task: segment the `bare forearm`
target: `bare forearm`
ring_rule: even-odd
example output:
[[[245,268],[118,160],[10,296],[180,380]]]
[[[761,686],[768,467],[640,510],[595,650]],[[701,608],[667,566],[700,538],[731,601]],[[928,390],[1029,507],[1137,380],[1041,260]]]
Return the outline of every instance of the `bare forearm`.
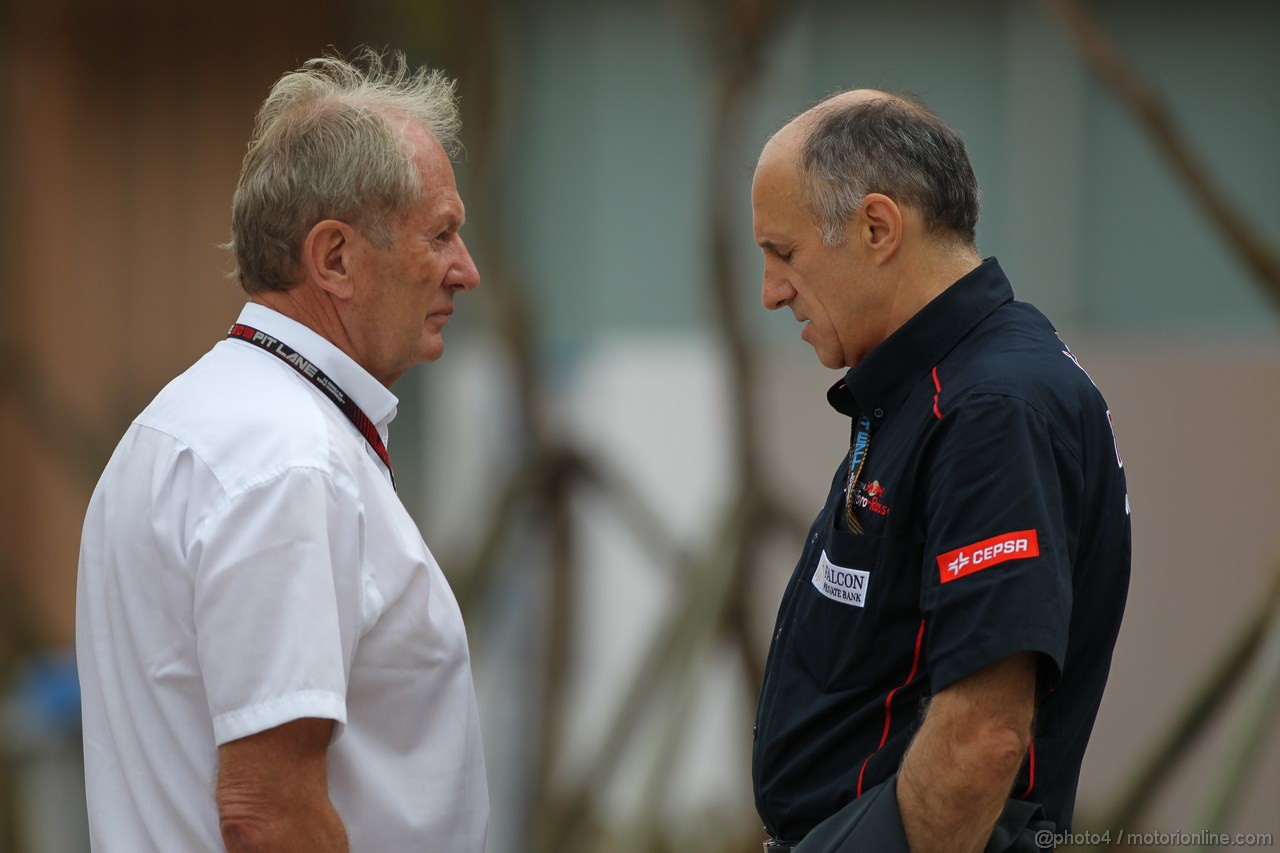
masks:
[[[945,850],[963,853],[982,850],[1004,807],[1022,758],[1014,733],[993,743],[955,742],[940,736],[942,732],[922,730],[906,755],[899,777],[897,792],[904,828],[911,850],[920,853]]]
[[[307,804],[293,803],[289,809],[257,803],[242,802],[224,790],[219,800],[220,830],[228,853],[258,853],[265,850],[274,853],[347,853],[349,849],[344,826],[339,815],[328,800]]]
[[[1035,657],[1024,652],[991,665],[946,688],[932,699],[924,719],[903,760],[897,788],[898,803],[907,839],[913,853],[982,851],[1002,811],[1029,745],[1034,711]]]
[[[328,796],[326,757],[334,722],[326,719],[302,719],[223,745],[219,750],[219,767],[215,794],[222,840],[229,853],[346,853],[349,849],[344,824]]]

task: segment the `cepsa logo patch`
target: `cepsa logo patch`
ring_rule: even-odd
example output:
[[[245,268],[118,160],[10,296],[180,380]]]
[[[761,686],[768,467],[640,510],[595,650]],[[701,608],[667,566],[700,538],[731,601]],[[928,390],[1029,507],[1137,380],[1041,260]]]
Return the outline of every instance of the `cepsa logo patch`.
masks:
[[[941,583],[946,583],[1007,561],[1039,556],[1037,530],[1031,529],[1003,534],[948,552],[937,557]]]

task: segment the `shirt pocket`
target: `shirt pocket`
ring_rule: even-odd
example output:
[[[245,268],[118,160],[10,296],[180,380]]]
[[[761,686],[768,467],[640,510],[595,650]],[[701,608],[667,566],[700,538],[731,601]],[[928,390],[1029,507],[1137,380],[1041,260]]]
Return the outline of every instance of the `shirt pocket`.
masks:
[[[874,638],[883,596],[878,588],[883,541],[879,535],[849,533],[828,525],[802,587],[798,592],[794,642],[797,660],[815,684],[830,692],[873,680],[875,667]]]

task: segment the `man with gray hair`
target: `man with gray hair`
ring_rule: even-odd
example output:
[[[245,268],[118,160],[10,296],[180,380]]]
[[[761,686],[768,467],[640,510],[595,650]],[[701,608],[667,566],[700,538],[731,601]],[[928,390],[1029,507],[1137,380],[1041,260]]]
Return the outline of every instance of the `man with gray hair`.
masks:
[[[82,685],[87,793],[93,847],[100,851],[331,851],[484,850],[489,807],[467,642],[456,598],[395,491],[387,431],[398,404],[389,387],[412,365],[440,358],[455,296],[478,285],[478,273],[459,233],[465,217],[450,161],[459,124],[452,83],[436,72],[410,69],[403,56],[364,52],[356,64],[330,57],[313,60],[277,81],[260,110],[233,201],[232,243],[240,282],[251,297],[225,339],[163,390],[127,430],[92,496],[83,529],[77,595],[77,653]]]
[[[1126,481],[1104,399],[1045,317],[1016,299],[996,259],[981,260],[976,249],[977,183],[960,136],[917,101],[880,92],[857,89],[826,100],[782,128],[762,149],[752,191],[755,238],[764,253],[763,303],[770,311],[789,307],[824,366],[847,372],[828,392],[829,403],[850,422],[850,441],[781,603],[758,707],[752,771],[757,807],[770,837],[765,850],[961,853],[1051,848],[1055,833],[1070,829],[1080,766],[1104,688],[1127,592],[1131,549]]]

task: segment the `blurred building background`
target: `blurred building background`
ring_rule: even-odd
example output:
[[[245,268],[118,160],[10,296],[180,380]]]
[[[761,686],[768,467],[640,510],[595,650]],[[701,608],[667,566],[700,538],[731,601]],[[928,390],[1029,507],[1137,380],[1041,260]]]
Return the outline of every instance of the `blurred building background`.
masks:
[[[244,297],[225,275],[230,198],[256,107],[276,77],[329,46],[390,45],[460,78],[467,154],[458,167],[482,288],[460,301],[445,358],[402,379],[393,447],[402,491],[468,614],[494,807],[489,851],[751,851],[761,838],[748,783],[752,712],[775,607],[831,468],[845,451],[847,426],[824,403],[833,374],[818,365],[790,319],[762,311],[749,205],[750,169],[767,133],[833,89],[865,85],[916,92],[965,135],[984,194],[978,248],[1001,259],[1019,295],[1046,310],[1109,399],[1130,482],[1136,548],[1129,611],[1080,787],[1078,828],[1099,827],[1125,804],[1126,830],[1280,832],[1273,793],[1280,787],[1274,662],[1267,672],[1256,620],[1276,580],[1280,395],[1280,300],[1274,258],[1280,246],[1280,6],[1261,0],[1103,2],[779,0],[435,0],[163,2],[159,0],[0,0],[0,696],[0,852],[86,851],[73,668],[74,584],[80,522],[96,478],[127,423],[157,391],[221,337]],[[1097,42],[1068,23],[1084,14],[1151,89],[1116,89]],[[1171,164],[1167,151],[1188,151],[1206,182],[1198,191]],[[1150,804],[1127,797],[1145,767]],[[1153,95],[1138,112],[1122,92]]]

